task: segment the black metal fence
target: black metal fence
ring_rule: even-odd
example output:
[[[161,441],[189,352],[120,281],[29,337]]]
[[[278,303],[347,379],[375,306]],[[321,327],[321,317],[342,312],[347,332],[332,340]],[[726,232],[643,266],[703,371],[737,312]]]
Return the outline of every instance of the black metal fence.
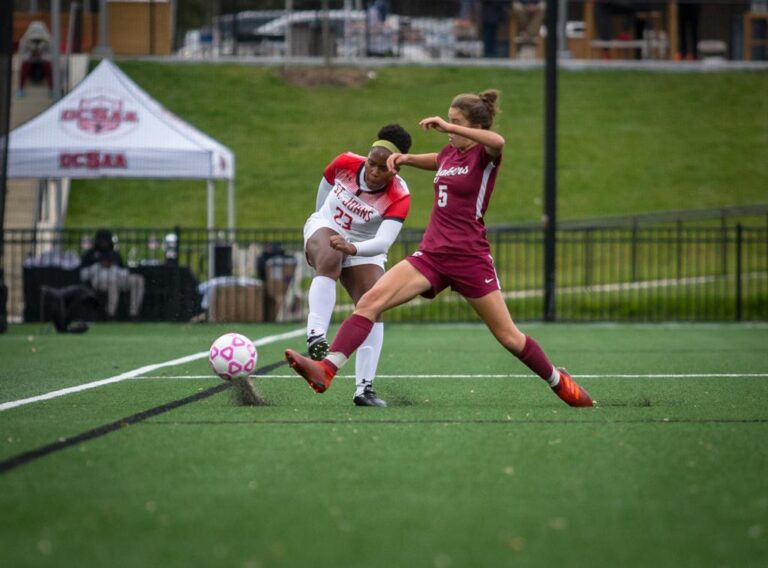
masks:
[[[10,107],[13,43],[13,15],[14,3],[13,0],[0,4],[0,259],[2,259],[3,244],[2,237],[2,232],[4,224],[7,181],[7,144],[10,121]],[[4,272],[2,264],[0,264],[0,333],[5,332],[7,325],[7,316],[5,311],[7,291],[4,279]]]
[[[557,235],[556,312],[559,321],[768,321],[768,228],[764,223],[690,227],[680,223],[669,226],[560,229]],[[304,261],[302,236],[299,230],[238,230],[233,232],[175,228],[171,229],[115,229],[116,247],[128,273],[143,279],[143,296],[139,312],[131,313],[131,288],[127,280],[121,284],[118,311],[113,315],[104,313],[106,288],[97,290],[102,311],[89,316],[158,321],[186,321],[193,319],[220,321],[302,321],[306,315],[306,292],[313,273]],[[12,322],[47,320],[44,290],[80,285],[93,288],[93,282],[81,272],[80,257],[93,244],[93,229],[52,231],[6,230],[6,280],[10,290],[8,310]],[[537,320],[543,317],[543,230],[535,227],[490,228],[489,238],[506,301],[516,320]],[[417,299],[388,313],[388,321],[452,322],[476,319],[468,304],[454,292],[445,292],[433,301]],[[405,230],[389,253],[389,266],[416,250],[422,235],[420,230]],[[336,314],[338,320],[352,311],[347,295],[340,291]]]

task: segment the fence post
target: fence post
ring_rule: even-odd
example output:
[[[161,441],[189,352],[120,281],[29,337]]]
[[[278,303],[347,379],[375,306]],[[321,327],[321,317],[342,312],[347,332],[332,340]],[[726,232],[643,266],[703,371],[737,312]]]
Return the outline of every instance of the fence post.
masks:
[[[728,234],[727,223],[725,217],[722,217],[721,222],[721,273],[724,277],[727,273],[727,260],[728,238]]]
[[[232,14],[232,50],[231,55],[238,56],[239,54],[239,50],[238,35],[239,33],[237,17],[238,15],[238,8],[239,8],[235,2],[234,10]]]
[[[592,260],[592,229],[586,228],[584,235],[584,286],[590,286],[592,282],[591,274]]]
[[[11,96],[13,44],[13,22],[14,2],[4,2],[0,8],[0,86],[0,137],[0,268],[2,268],[4,253],[4,222],[6,195],[7,155],[8,145],[6,141],[8,132],[11,130],[10,123]]]
[[[631,251],[631,281],[636,283],[637,279],[637,268],[638,246],[638,223],[636,218],[632,222]]]
[[[371,54],[371,32],[370,28],[369,7],[369,0],[363,0],[362,6],[364,13],[364,47],[365,51],[364,56],[368,58]],[[398,34],[400,33],[398,29]]]
[[[546,29],[553,31],[546,37],[545,94],[545,140],[544,191],[544,215],[546,220],[544,232],[544,321],[556,321],[556,258],[557,236],[556,200],[557,166],[557,83],[558,76],[557,61],[557,41],[558,1],[548,3],[546,13]]]
[[[322,42],[322,52],[325,69],[329,69],[331,65],[331,55],[332,49],[331,42],[329,14],[329,4],[328,0],[322,0],[321,4],[322,16],[321,26]]]
[[[677,258],[677,278],[678,280],[682,279],[682,266],[683,232],[682,221],[678,220],[677,223],[677,236],[676,240]]]
[[[736,321],[741,321],[742,317],[742,231],[743,231],[741,223],[738,223],[736,227],[736,298],[735,317]]]

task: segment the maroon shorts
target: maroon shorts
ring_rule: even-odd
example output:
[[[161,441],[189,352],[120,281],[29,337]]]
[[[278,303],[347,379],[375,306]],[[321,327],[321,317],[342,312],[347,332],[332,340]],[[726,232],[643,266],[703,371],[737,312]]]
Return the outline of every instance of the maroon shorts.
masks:
[[[433,298],[448,286],[466,298],[480,298],[494,291],[501,289],[491,255],[454,255],[417,251],[405,259],[429,280],[432,289],[422,294],[425,298]]]

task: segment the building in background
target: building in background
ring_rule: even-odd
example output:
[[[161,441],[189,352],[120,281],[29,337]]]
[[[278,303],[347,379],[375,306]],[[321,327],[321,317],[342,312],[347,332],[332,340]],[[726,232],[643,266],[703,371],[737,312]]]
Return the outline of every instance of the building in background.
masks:
[[[167,55],[173,52],[176,0],[107,0],[107,46],[115,55]],[[99,45],[99,11],[102,0],[82,0],[78,2],[80,9],[74,12],[69,9],[73,3],[66,0],[61,0],[61,52],[88,53]],[[51,29],[50,1],[40,1],[27,6],[17,5],[13,25],[13,39],[15,47],[32,21],[42,21]]]
[[[108,30],[109,46],[114,53],[120,55],[169,55],[173,49],[175,0],[109,0],[108,12],[109,16],[109,26]]]

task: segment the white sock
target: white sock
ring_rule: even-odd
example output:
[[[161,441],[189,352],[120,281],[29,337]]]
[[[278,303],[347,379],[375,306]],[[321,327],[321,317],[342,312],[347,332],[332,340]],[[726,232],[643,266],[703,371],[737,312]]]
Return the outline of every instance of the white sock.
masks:
[[[553,366],[553,369],[552,374],[548,380],[547,378],[547,381],[551,388],[555,387],[559,384],[560,380],[560,374],[557,368]]]
[[[380,356],[383,344],[384,326],[383,322],[375,322],[368,336],[358,349],[356,353],[355,367],[356,381],[356,387],[355,396],[362,394],[367,385],[372,385],[375,377]]]
[[[307,337],[319,334],[325,335],[329,326],[335,306],[336,300],[336,281],[326,276],[315,276],[312,280],[308,294],[308,308],[309,312],[307,320]]]
[[[329,361],[339,370],[348,362],[348,358],[344,354],[340,352],[329,352],[326,358]]]

